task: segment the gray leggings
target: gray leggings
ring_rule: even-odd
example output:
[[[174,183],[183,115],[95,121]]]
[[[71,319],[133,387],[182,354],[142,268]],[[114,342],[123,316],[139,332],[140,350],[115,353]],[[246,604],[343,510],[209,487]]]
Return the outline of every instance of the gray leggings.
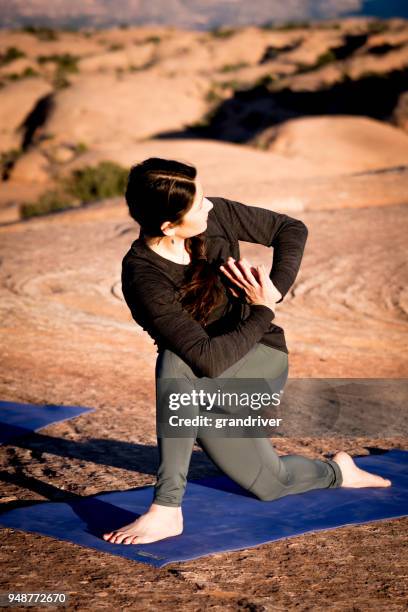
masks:
[[[298,455],[279,456],[273,448],[271,441],[267,438],[241,437],[218,437],[180,438],[158,437],[159,463],[156,483],[154,487],[154,503],[165,506],[176,507],[181,505],[187,482],[187,477],[194,441],[200,446],[218,468],[245,489],[253,493],[258,499],[267,501],[313,489],[341,487],[342,475],[338,464],[330,460],[311,459]],[[288,355],[283,352],[258,342],[246,355],[221,374],[219,378],[263,378],[280,382],[278,387],[283,388],[288,376]],[[172,351],[167,349],[159,352],[156,363],[156,385],[159,378],[182,378],[185,384],[193,389],[196,376],[188,365]],[[198,415],[198,407],[191,406],[191,417]]]

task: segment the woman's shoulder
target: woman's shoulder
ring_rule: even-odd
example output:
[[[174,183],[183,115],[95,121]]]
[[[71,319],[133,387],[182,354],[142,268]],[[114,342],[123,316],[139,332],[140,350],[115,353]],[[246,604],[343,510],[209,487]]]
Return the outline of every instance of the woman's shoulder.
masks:
[[[219,196],[207,196],[204,198],[208,200],[213,204],[213,208],[210,210],[209,215],[209,220],[210,218],[214,218],[218,219],[221,216],[223,216],[223,209],[225,209],[225,203],[224,198],[223,198]]]
[[[209,212],[207,229],[206,233],[209,237],[215,235],[219,235],[221,234],[230,238],[230,227],[228,204],[228,199],[218,196],[209,196],[205,199],[211,200],[213,207]]]
[[[122,279],[132,278],[137,275],[138,277],[143,276],[146,280],[150,278],[156,282],[160,280],[165,282],[167,277],[166,273],[158,263],[152,250],[147,247],[142,239],[138,237],[131,245],[122,260]]]

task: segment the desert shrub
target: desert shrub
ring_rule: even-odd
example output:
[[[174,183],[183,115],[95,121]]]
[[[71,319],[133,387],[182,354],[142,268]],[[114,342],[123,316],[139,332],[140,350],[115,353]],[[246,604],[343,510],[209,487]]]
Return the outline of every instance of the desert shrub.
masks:
[[[74,201],[72,197],[71,197],[63,191],[58,189],[53,190],[49,190],[40,195],[36,202],[28,202],[21,204],[19,210],[21,218],[25,219],[71,208],[77,207],[79,203]]]
[[[46,41],[54,41],[58,40],[58,35],[56,31],[51,28],[40,26],[28,25],[24,27],[23,26],[22,31],[35,35],[39,40]]]
[[[325,30],[330,29],[337,29],[335,30],[341,29],[341,24],[337,22],[333,22],[327,21],[329,22],[323,21],[319,21],[314,24],[314,28],[319,29]]]
[[[65,191],[83,202],[88,202],[124,194],[129,170],[112,161],[102,161],[96,166],[88,166],[75,170],[69,178],[65,180]]]
[[[68,53],[61,54],[43,55],[37,57],[37,61],[41,64],[49,62],[53,62],[56,64],[57,68],[64,72],[70,73],[74,73],[78,72],[78,66],[77,64],[80,57]]]
[[[27,67],[23,72],[19,73],[13,73],[6,75],[6,78],[13,81],[19,80],[32,77],[39,76],[39,73],[32,68],[31,67]]]
[[[108,47],[108,51],[116,51],[123,50],[125,45],[117,43],[113,43]]]
[[[12,46],[8,47],[4,54],[0,54],[0,66],[3,66],[8,64],[15,60],[26,56],[26,54],[22,51],[16,47]]]
[[[18,158],[22,155],[22,149],[10,149],[5,151],[0,154],[0,176],[1,180],[8,180],[10,172]]]
[[[329,50],[319,55],[315,63],[311,65],[305,64],[301,62],[297,63],[297,69],[298,73],[303,73],[312,71],[321,67],[327,64],[337,61],[336,57],[332,50]]]
[[[229,88],[235,91],[240,89],[242,87],[242,83],[235,79],[231,79],[233,80],[224,81],[218,84],[223,89]]]
[[[95,166],[88,166],[74,170],[70,176],[60,180],[58,186],[41,194],[36,202],[26,202],[20,205],[20,218],[29,218],[71,208],[76,208],[84,204],[97,200],[124,194],[129,170],[112,161],[103,161]]]
[[[148,43],[158,44],[161,42],[162,38],[159,36],[155,35],[151,35],[146,37],[142,39],[137,39],[133,40],[133,44],[138,45],[142,45]]]
[[[258,78],[255,82],[255,86],[265,86],[265,87],[269,85],[277,80],[273,75],[268,74]]]
[[[212,86],[207,92],[205,96],[205,101],[211,104],[215,104],[219,103],[222,99],[222,98],[218,92],[218,85],[212,85]]]
[[[66,75],[71,73],[75,73],[79,72],[77,63],[80,57],[68,53],[62,54],[42,55],[37,57],[37,61],[41,64],[51,62],[55,63],[55,71],[52,82],[55,89],[63,89],[71,85]]]
[[[145,38],[143,42],[146,43],[151,43],[156,44],[160,43],[161,39],[161,37],[156,35],[151,35],[153,36],[147,36],[149,37]]]
[[[370,21],[367,25],[367,32],[370,34],[380,34],[388,30],[389,28],[389,24],[388,24],[384,21],[378,19],[376,20]]]
[[[128,67],[128,72],[137,72],[147,70],[152,67],[158,63],[158,60],[154,58],[151,58],[148,60],[143,64],[138,66],[131,63]]]
[[[302,28],[302,29],[311,27],[311,25],[309,21],[298,21],[292,20],[280,24],[274,27],[276,28],[273,28],[279,31],[287,31],[295,29],[299,29]]]
[[[336,57],[333,51],[329,50],[319,55],[316,61],[315,66],[316,68],[327,64],[336,61]]]
[[[88,145],[84,142],[80,141],[82,142],[78,142],[74,147],[74,150],[76,154],[79,154],[87,152],[89,149]]]
[[[227,64],[223,66],[220,68],[220,72],[224,72],[222,73],[238,70],[242,68],[248,67],[250,65],[246,62],[238,62],[240,63],[232,64]]]
[[[67,79],[65,71],[63,69],[57,68],[57,69],[54,74],[52,81],[53,87],[58,90],[60,90],[69,87],[71,84],[69,80]]]
[[[217,27],[210,30],[209,29],[209,34],[214,37],[217,38],[226,38],[230,37],[235,34],[236,30],[235,28],[229,28]]]
[[[262,24],[258,26],[264,30],[288,31],[290,30],[304,28],[310,28],[311,24],[307,21],[289,21],[280,23],[273,21],[267,21]]]

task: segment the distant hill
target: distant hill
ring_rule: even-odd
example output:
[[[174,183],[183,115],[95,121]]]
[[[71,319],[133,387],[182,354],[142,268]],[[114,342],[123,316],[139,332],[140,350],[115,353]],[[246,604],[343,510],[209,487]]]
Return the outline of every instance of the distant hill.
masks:
[[[285,21],[334,18],[349,15],[370,15],[385,18],[396,16],[408,18],[408,3],[404,0],[316,0],[312,2],[305,0],[260,0],[249,2],[245,0],[168,0],[119,0],[55,0],[51,3],[47,0],[0,0],[0,28],[12,28],[31,25],[78,28],[83,27],[107,27],[120,24],[127,25],[173,25],[177,27],[205,30],[226,25],[239,26],[251,24],[258,25],[269,22],[281,23]]]

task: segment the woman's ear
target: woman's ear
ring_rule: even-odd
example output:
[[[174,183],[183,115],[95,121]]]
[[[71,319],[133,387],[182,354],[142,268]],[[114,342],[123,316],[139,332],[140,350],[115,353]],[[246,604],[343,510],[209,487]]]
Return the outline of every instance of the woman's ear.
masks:
[[[160,228],[163,233],[168,236],[170,236],[174,235],[175,231],[175,230],[170,221],[165,221],[161,226]]]

